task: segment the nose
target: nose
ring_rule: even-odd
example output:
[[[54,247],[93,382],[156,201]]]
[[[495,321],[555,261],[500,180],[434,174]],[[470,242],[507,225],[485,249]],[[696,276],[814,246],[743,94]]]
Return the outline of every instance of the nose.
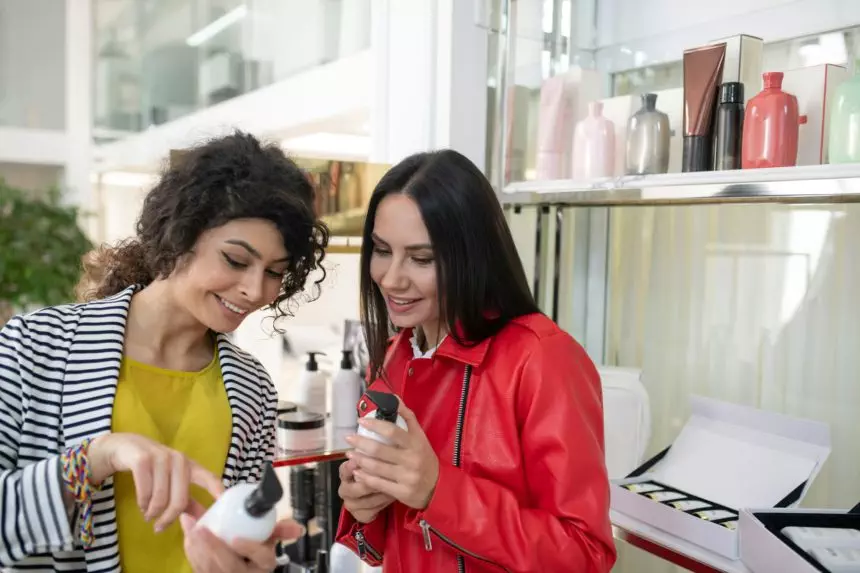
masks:
[[[395,258],[385,271],[379,284],[384,290],[391,291],[403,290],[409,286],[409,279],[403,268],[402,262]]]
[[[265,272],[260,272],[249,270],[244,274],[239,287],[240,292],[246,301],[254,305],[259,305],[263,296],[265,276]]]

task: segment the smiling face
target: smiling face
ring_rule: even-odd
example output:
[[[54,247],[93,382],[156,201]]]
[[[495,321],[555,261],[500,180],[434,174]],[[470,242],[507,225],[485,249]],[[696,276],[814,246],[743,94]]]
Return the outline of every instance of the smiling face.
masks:
[[[235,330],[249,313],[272,303],[281,291],[288,256],[282,236],[273,223],[262,219],[236,219],[201,234],[186,265],[179,267],[169,278],[176,299],[194,318],[211,330],[226,333]]]
[[[440,328],[436,265],[431,241],[419,209],[414,200],[401,193],[393,193],[380,202],[375,215],[373,231],[373,249],[370,264],[370,275],[384,297],[392,323],[399,328],[421,327],[430,345],[435,345],[444,333]]]

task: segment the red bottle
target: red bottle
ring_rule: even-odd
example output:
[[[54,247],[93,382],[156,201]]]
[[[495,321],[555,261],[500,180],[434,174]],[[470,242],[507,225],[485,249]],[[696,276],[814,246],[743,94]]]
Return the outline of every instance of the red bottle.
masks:
[[[807,117],[799,115],[797,97],[781,90],[784,74],[781,72],[769,72],[763,74],[764,89],[747,103],[744,120],[742,148],[742,169],[796,166],[797,161],[799,128],[800,124],[806,123]]]

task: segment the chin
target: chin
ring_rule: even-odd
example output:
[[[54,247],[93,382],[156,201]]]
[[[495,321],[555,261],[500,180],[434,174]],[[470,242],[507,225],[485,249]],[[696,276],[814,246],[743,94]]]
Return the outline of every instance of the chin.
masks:
[[[421,325],[423,321],[418,319],[406,317],[392,317],[391,320],[392,324],[399,329],[404,329],[415,328]]]
[[[217,333],[228,334],[234,332],[242,323],[245,317],[241,317],[234,320],[225,319],[224,317],[219,317],[205,316],[200,318],[200,322],[210,330]]]

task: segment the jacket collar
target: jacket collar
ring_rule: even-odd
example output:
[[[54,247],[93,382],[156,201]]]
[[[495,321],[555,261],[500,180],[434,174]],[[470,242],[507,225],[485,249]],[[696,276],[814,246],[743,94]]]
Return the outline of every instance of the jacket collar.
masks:
[[[472,366],[477,367],[482,363],[486,355],[492,338],[488,338],[474,345],[461,345],[451,336],[446,336],[431,358],[442,357],[452,359],[458,362]],[[398,334],[396,343],[405,345],[410,355],[412,355],[411,339],[413,335],[413,329],[404,329]]]

